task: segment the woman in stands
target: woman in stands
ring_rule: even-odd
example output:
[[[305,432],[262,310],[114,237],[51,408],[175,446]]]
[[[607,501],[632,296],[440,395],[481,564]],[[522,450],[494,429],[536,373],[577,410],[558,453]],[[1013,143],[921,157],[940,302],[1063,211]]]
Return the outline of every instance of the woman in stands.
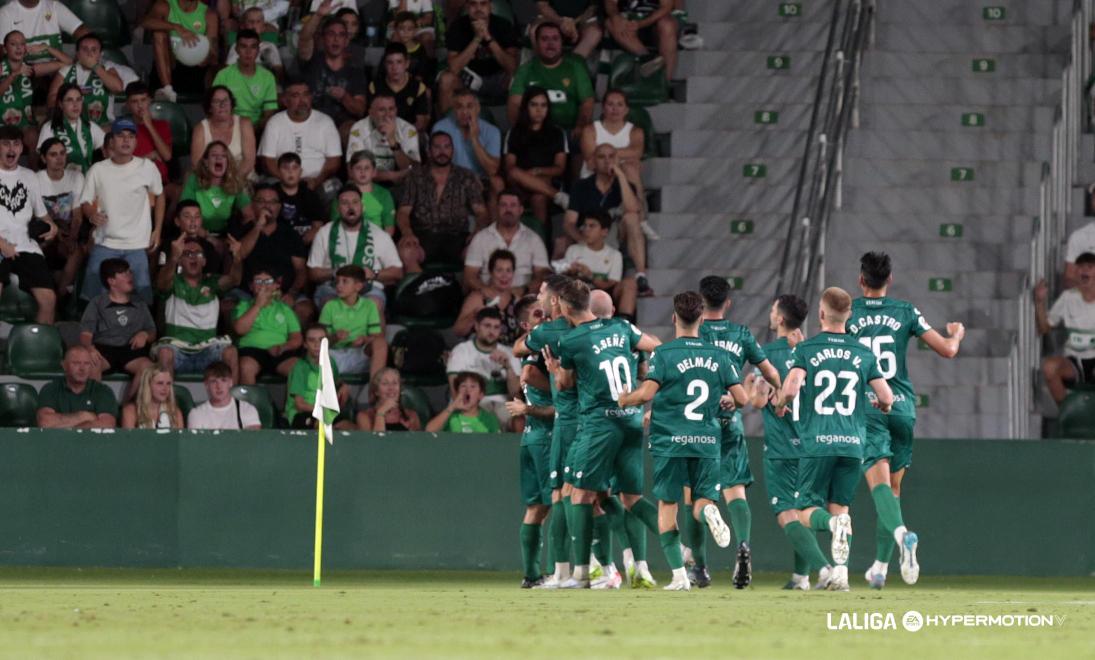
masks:
[[[358,413],[356,418],[358,429],[365,431],[383,432],[392,431],[421,431],[422,423],[416,411],[404,407],[401,401],[402,391],[402,384],[399,372],[393,368],[384,368],[376,373],[369,382],[369,408]]]
[[[176,402],[173,386],[173,378],[170,371],[157,365],[148,368],[141,374],[139,387],[134,401],[125,405],[122,410],[122,427],[129,429],[135,428],[146,429],[180,429],[185,427],[182,413]]]
[[[644,199],[641,177],[641,161],[645,148],[645,138],[642,130],[627,119],[630,109],[626,95],[618,90],[608,90],[602,99],[602,118],[585,127],[582,133],[580,146],[583,159],[581,178],[593,175],[592,163],[595,148],[602,144],[609,144],[616,148],[618,161],[628,181],[636,188],[639,199]]]
[[[502,315],[502,331],[498,342],[511,347],[521,333],[515,310],[517,298],[513,291],[513,279],[516,266],[516,257],[511,251],[499,249],[492,252],[488,260],[489,280],[485,286],[468,294],[452,329],[457,336],[467,337],[474,329],[476,315],[482,307],[493,306],[498,308]]]
[[[97,152],[103,148],[104,132],[99,126],[83,118],[83,94],[79,85],[72,83],[64,83],[58,90],[58,104],[53,110],[50,120],[42,126],[38,143],[39,150],[48,139],[56,137],[66,146],[69,166],[78,167],[84,175],[97,159]]]
[[[208,233],[222,238],[226,232],[231,218],[236,214],[248,216],[252,211],[245,181],[240,175],[236,164],[227,145],[220,141],[213,141],[204,150],[202,158],[194,163],[194,170],[187,176],[180,199],[198,201],[202,216],[202,225]]]
[[[250,179],[254,174],[256,154],[256,141],[254,128],[250,120],[234,114],[236,103],[233,94],[223,84],[210,88],[203,105],[206,116],[194,129],[191,142],[191,163],[198,163],[202,158],[208,145],[217,140],[226,144],[235,162],[240,177],[244,180]]]
[[[553,201],[560,207],[566,208],[568,200],[565,193],[561,192],[561,179],[564,175],[569,147],[565,131],[551,122],[550,101],[546,90],[540,87],[530,86],[523,95],[516,124],[506,135],[503,148],[505,176],[510,185],[530,195],[527,206],[541,223],[547,223],[549,216],[549,204]]]
[[[44,167],[36,173],[40,193],[50,218],[57,224],[59,231],[58,240],[47,243],[43,248],[50,266],[53,270],[59,294],[63,296],[69,293],[78,273],[83,267],[87,254],[86,244],[90,231],[90,223],[83,223],[81,206],[76,202],[84,186],[84,175],[76,168],[69,168],[66,145],[59,138],[48,138],[42,142],[39,152]]]

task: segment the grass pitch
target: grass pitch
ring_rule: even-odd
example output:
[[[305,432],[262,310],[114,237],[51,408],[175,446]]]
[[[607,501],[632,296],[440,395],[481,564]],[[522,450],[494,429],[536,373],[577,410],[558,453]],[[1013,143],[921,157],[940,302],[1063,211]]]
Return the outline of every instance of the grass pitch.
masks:
[[[761,574],[751,590],[732,591],[727,572],[719,572],[712,588],[684,593],[622,590],[618,592],[552,592],[519,590],[516,574],[453,572],[372,572],[332,573],[317,590],[306,573],[244,571],[4,569],[0,573],[0,656],[104,658],[137,657],[567,657],[597,657],[880,658],[1079,658],[1095,656],[1095,578],[926,577],[914,589],[896,584],[881,592],[867,590],[860,575],[853,575],[852,593],[781,592],[784,575]],[[1049,628],[926,627],[918,632],[904,631],[900,617],[909,609],[926,614],[1055,615],[1064,621]],[[828,630],[830,616],[835,626],[843,613],[855,613],[861,622],[867,613],[896,613],[897,630]],[[890,582],[901,582],[895,568]]]

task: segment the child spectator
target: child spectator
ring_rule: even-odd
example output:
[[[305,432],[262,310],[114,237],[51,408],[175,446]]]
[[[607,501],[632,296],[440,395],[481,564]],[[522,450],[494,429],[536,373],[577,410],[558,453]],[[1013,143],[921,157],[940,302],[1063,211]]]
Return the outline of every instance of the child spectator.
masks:
[[[463,372],[456,375],[454,382],[454,394],[448,406],[429,421],[425,431],[434,432],[467,433],[497,433],[501,431],[501,426],[497,417],[489,410],[480,407],[486,385],[484,378],[477,373]]]
[[[321,384],[321,369],[319,362],[322,342],[326,337],[326,329],[320,325],[312,325],[305,332],[306,357],[296,361],[288,378],[286,402],[284,412],[287,422],[291,428],[315,428],[316,421],[311,414],[315,404],[316,393]],[[331,367],[336,385],[341,412],[335,421],[334,427],[338,429],[354,429],[347,406],[350,396],[349,386],[340,382],[339,369],[332,359]]]
[[[623,260],[621,252],[605,243],[613,220],[604,211],[596,211],[585,216],[581,226],[583,243],[570,246],[567,250],[563,260],[567,265],[565,273],[582,280],[594,287],[610,293],[621,315],[633,320],[636,309],[637,286],[634,277],[623,279]]]
[[[1089,384],[1095,381],[1095,254],[1086,252],[1075,258],[1077,287],[1063,291],[1047,312],[1046,307],[1048,289],[1045,281],[1039,281],[1034,290],[1035,318],[1039,334],[1048,334],[1054,327],[1064,326],[1069,333],[1063,356],[1048,356],[1043,359],[1042,370],[1052,397],[1059,405],[1068,394],[1067,388],[1073,384]]]
[[[366,275],[364,269],[356,265],[345,265],[336,271],[336,289],[337,297],[330,300],[322,307],[318,322],[327,328],[328,334],[334,338],[334,343],[329,352],[331,358],[341,373],[352,375],[360,374],[368,370],[371,377],[386,365],[388,345],[383,333],[383,323],[376,302],[360,295],[366,284]]]
[[[376,173],[375,158],[371,152],[362,150],[356,152],[351,156],[348,168],[349,174],[348,186],[353,186],[361,192],[362,212],[365,220],[379,227],[391,236],[395,234],[395,207],[393,197],[387,189],[374,183]],[[339,218],[338,201],[334,200],[331,205],[329,220],[333,221]]]
[[[299,322],[292,308],[280,299],[280,286],[276,277],[268,269],[256,269],[253,274],[251,285],[255,300],[240,301],[235,311],[234,330],[239,335],[240,379],[242,384],[253,385],[260,375],[269,374],[287,375],[296,360],[294,353],[301,347],[302,339]]]
[[[266,20],[262,9],[258,7],[250,7],[243,12],[240,28],[240,34],[245,30],[253,30],[260,38],[258,57],[259,63],[271,71],[278,80],[283,79],[285,74],[284,66],[276,43],[268,41],[263,38],[268,33]],[[239,59],[239,54],[233,46],[227,50],[226,65],[236,64]]]
[[[62,377],[44,385],[38,396],[37,425],[43,428],[116,428],[118,413],[118,403],[111,389],[91,377],[94,367],[91,351],[82,345],[73,345],[66,351],[62,365],[64,373]]]
[[[417,37],[418,27],[415,15],[410,12],[398,12],[393,19],[392,23],[393,31],[390,42],[402,44],[406,49],[410,61],[409,70],[411,75],[423,81],[431,81],[435,79],[437,63],[432,53],[428,51]]]
[[[220,70],[213,81],[213,85],[223,85],[232,91],[236,105],[235,112],[251,121],[254,126],[262,127],[278,108],[277,83],[274,75],[270,70],[258,63],[261,42],[258,33],[250,29],[244,29],[239,32],[236,43],[233,49],[237,55],[237,62]]]
[[[246,190],[246,183],[239,174],[235,161],[232,157],[226,144],[219,141],[213,141],[206,148],[202,158],[194,164],[194,171],[187,176],[180,199],[198,201],[204,226],[207,232],[216,236],[224,235],[234,214],[249,215],[253,212],[250,207],[251,199]]]
[[[410,60],[405,46],[398,43],[391,43],[386,47],[382,60],[382,75],[370,83],[368,88],[370,97],[380,94],[389,94],[395,99],[397,116],[415,127],[419,133],[427,132],[430,121],[430,105],[428,89],[424,83],[409,73]]]
[[[171,372],[158,366],[151,366],[142,372],[135,400],[122,407],[122,428],[131,429],[178,429],[185,428],[183,414],[176,401],[173,386],[173,378]]]
[[[435,29],[435,9],[433,0],[388,0],[388,12],[393,18],[388,27],[388,31],[392,36],[396,32],[401,19],[405,21],[409,18],[413,23],[412,31],[414,37],[431,56],[433,54],[436,40]]]
[[[183,236],[201,246],[204,257],[205,272],[216,274],[223,273],[223,254],[226,250],[225,243],[222,239],[210,237],[203,225],[203,220],[198,202],[191,200],[183,200],[175,207],[176,215],[174,221],[175,229],[172,242]],[[159,253],[158,266],[162,267],[167,264],[172,248],[170,242]]]
[[[132,398],[138,384],[137,377],[153,363],[146,355],[156,335],[156,327],[148,307],[140,299],[134,299],[134,276],[129,264],[124,259],[112,258],[102,262],[99,275],[104,292],[90,301],[81,319],[80,343],[91,351],[94,364],[93,378],[99,380],[103,374],[125,372],[133,377],[127,389],[125,400]]]
[[[318,193],[302,185],[302,169],[300,156],[293,152],[285,152],[278,157],[276,174],[278,181],[275,188],[282,207],[277,222],[283,223],[299,235],[304,245],[310,246],[317,232],[324,222],[323,203]]]
[[[401,401],[402,395],[402,385],[400,373],[395,368],[384,368],[375,373],[370,380],[368,397],[369,407],[357,414],[357,425],[360,430],[377,432],[398,431],[419,431],[422,427],[420,418],[415,410],[404,407]]]
[[[209,400],[190,411],[187,422],[189,429],[256,430],[261,428],[260,416],[254,406],[248,402],[236,400],[231,393],[234,381],[230,367],[222,362],[214,362],[205,369],[203,381]]]

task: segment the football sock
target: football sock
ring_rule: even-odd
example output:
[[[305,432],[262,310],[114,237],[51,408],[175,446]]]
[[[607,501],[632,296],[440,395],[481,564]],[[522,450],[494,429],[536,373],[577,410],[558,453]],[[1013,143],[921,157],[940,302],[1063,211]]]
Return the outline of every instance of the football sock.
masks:
[[[747,543],[750,541],[751,523],[751,512],[748,503],[745,499],[734,499],[727,506],[733,531],[739,543],[743,542]]]
[[[616,541],[625,549],[630,547],[625,521],[625,516],[626,512],[619,500],[614,496],[609,496],[604,499],[602,503],[602,507],[609,522],[610,527],[612,531],[616,536]]]
[[[806,574],[831,564],[821,550],[815,534],[804,526],[798,521],[793,521],[784,527],[784,532],[788,537],[797,554],[801,555],[806,564],[806,570],[801,574]]]
[[[634,512],[628,511],[624,515],[624,521],[629,542],[636,562],[643,562],[647,560],[647,531],[643,523]]]
[[[810,528],[814,530],[827,532],[831,531],[829,526],[829,522],[832,516],[829,512],[822,508],[818,508],[810,515]]]
[[[612,563],[612,551],[611,526],[608,519],[608,515],[594,516],[593,525],[593,536],[592,551],[597,560],[602,566],[606,566]]]
[[[652,534],[659,534],[657,518],[658,518],[656,506],[644,498],[640,498],[632,506],[630,510]]]
[[[896,529],[904,525],[899,501],[895,496],[890,486],[886,484],[879,484],[870,491],[875,504],[879,526],[891,533]]]
[[[683,560],[680,548],[680,534],[679,530],[675,529],[659,534],[659,540],[662,548],[665,554],[669,567],[674,571],[683,568]]]
[[[520,530],[520,535],[524,576],[529,579],[536,579],[541,576],[539,547],[540,547],[541,525],[522,523]]]
[[[706,547],[707,533],[705,521],[696,519],[689,515],[688,527],[686,527],[686,533],[688,533],[690,538],[686,538],[686,543],[691,548],[694,562],[697,567],[706,567],[707,563]]]
[[[593,504],[572,504],[571,509],[572,513],[571,530],[573,541],[572,550],[576,566],[585,566],[587,570],[584,574],[584,579],[588,579],[588,563],[592,545],[593,515]],[[577,570],[574,577],[578,577]]]
[[[876,562],[887,565],[891,559],[896,546],[896,542],[892,534],[885,529],[880,519],[876,524]]]
[[[795,575],[808,575],[810,571],[809,565],[805,557],[797,550],[794,551],[794,567],[793,571]]]
[[[551,550],[552,560],[556,564],[569,562],[569,556],[567,550],[568,537],[566,516],[563,501],[561,500],[552,504],[549,525],[549,546]]]

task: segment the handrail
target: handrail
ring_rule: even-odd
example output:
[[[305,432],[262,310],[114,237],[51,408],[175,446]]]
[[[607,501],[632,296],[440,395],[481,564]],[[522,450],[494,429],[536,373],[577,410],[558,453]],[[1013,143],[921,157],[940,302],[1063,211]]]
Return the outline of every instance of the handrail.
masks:
[[[822,61],[790,217],[776,287],[776,294],[793,293],[809,301],[813,298],[810,288],[819,280],[818,274],[824,263],[826,229],[832,210],[842,205],[843,158],[847,132],[858,123],[859,73],[863,50],[868,42],[873,23],[874,0],[838,0],[834,4],[825,54]]]

